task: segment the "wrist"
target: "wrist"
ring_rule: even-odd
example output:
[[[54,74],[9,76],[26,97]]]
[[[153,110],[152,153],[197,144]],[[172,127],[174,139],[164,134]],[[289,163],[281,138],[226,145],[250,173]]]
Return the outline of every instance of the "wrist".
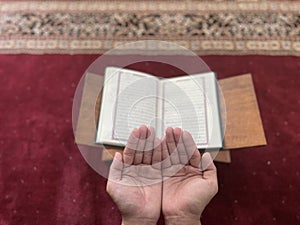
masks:
[[[157,224],[157,220],[153,219],[145,218],[132,218],[122,217],[122,225],[136,225],[134,224],[143,225],[155,225]]]
[[[190,218],[174,216],[175,217],[165,217],[165,224],[168,225],[183,225],[181,224],[188,225],[201,225],[200,218]]]

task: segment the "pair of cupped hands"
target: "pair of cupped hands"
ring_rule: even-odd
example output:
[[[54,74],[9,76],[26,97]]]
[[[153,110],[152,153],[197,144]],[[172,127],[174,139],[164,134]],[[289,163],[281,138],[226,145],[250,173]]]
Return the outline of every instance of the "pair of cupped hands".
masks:
[[[209,153],[205,153],[201,156],[192,137],[189,133],[178,128],[167,128],[165,136],[161,139],[157,138],[154,128],[142,126],[133,130],[129,138],[123,153],[116,153],[111,166],[107,186],[107,191],[117,205],[122,215],[122,224],[137,224],[141,225],[146,224],[156,224],[162,211],[165,220],[165,224],[194,224],[192,225],[200,224],[200,217],[205,207],[217,192],[218,190],[216,168]]]

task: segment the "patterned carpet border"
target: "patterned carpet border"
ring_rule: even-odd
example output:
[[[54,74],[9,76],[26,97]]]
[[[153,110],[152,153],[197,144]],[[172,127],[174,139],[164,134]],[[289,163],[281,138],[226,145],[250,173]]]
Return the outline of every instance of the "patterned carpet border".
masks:
[[[174,42],[195,52],[200,55],[219,55],[223,54],[232,55],[245,54],[282,55],[289,55],[300,56],[300,2],[296,1],[152,1],[141,1],[128,0],[124,1],[33,1],[10,2],[6,1],[0,3],[0,53],[33,53],[37,54],[50,53],[62,53],[73,54],[77,53],[90,54],[103,53],[118,46],[132,41],[143,40],[161,40]],[[139,53],[144,54],[146,49],[151,55],[151,49],[156,49],[152,54],[164,54],[170,45],[156,46],[149,46],[139,42],[122,51],[118,54]],[[171,53],[176,55],[176,50]]]

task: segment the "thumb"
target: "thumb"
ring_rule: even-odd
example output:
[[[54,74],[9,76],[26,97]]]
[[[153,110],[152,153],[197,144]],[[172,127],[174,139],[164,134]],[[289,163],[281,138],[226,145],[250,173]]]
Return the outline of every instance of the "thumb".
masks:
[[[217,179],[217,171],[210,154],[206,152],[202,155],[201,164],[201,169],[203,173],[203,177],[206,179]]]
[[[123,163],[122,157],[121,153],[117,152],[116,152],[113,159],[112,164],[111,163],[108,179],[110,181],[120,181],[122,177]]]

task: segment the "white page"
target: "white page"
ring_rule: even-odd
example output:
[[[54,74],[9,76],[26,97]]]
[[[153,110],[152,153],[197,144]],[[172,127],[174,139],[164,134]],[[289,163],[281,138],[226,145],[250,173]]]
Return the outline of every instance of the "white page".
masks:
[[[179,127],[190,132],[192,135],[198,148],[217,148],[222,146],[221,126],[219,112],[215,77],[214,73],[206,73],[197,75],[185,76],[163,80],[161,84],[163,89],[162,94],[163,101],[162,106],[164,124],[163,125],[164,130],[168,127]]]
[[[100,143],[118,145],[122,146],[126,144],[129,136],[132,130],[144,124],[148,126],[152,126],[156,127],[155,120],[157,112],[158,79],[149,75],[135,71],[109,67],[105,73],[105,80],[102,101],[101,105],[105,107],[104,110],[101,109],[96,142]]]

